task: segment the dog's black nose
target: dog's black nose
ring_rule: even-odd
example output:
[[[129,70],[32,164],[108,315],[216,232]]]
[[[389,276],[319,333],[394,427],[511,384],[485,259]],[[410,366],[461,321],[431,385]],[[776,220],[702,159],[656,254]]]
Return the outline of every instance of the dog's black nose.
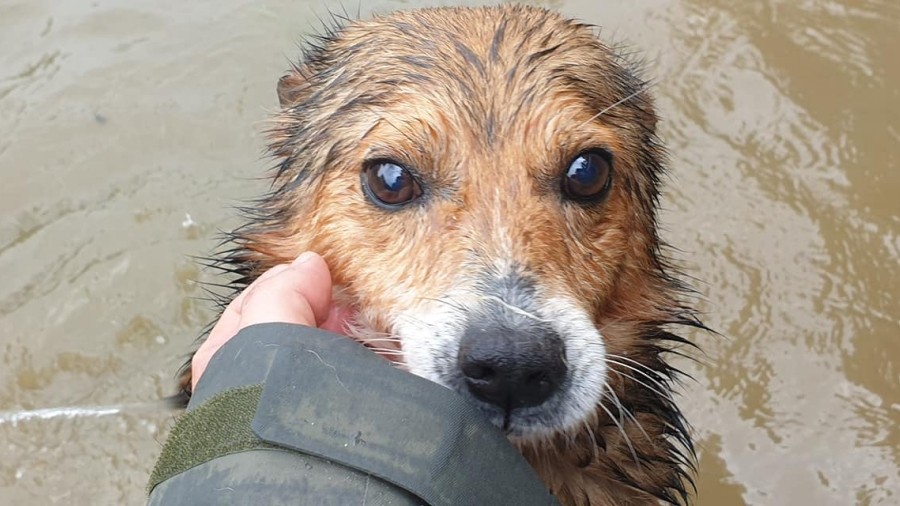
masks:
[[[510,315],[505,311],[492,311],[470,322],[461,340],[458,356],[459,365],[469,391],[478,399],[498,406],[507,411],[517,408],[540,405],[556,392],[566,377],[565,349],[561,338],[547,323],[516,315]]]

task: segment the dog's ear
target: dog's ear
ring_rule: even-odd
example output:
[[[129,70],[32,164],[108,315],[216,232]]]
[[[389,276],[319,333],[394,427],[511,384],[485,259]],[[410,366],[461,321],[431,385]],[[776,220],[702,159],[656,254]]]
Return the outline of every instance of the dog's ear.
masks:
[[[299,103],[303,96],[309,87],[309,81],[304,74],[304,69],[299,66],[292,66],[292,69],[285,75],[280,78],[277,85],[277,91],[281,107],[284,108],[289,108]]]

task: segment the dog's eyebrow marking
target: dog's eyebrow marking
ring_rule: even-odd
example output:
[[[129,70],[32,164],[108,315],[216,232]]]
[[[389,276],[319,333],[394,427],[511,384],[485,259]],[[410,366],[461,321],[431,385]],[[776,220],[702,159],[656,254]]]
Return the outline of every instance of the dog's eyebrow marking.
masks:
[[[517,75],[518,67],[517,65],[512,65],[506,74],[506,81],[507,85],[509,85],[513,82]]]
[[[539,89],[538,85],[532,83],[526,90],[522,91],[522,96],[513,112],[508,116],[511,118],[517,118],[523,109],[530,108],[533,104]]]
[[[392,25],[397,29],[407,35],[414,34],[416,30],[414,26],[408,23],[402,22],[393,22]]]
[[[562,42],[555,45],[541,50],[531,54],[527,59],[527,63],[530,65],[534,65],[539,61],[545,58],[563,46],[565,44]]]
[[[508,21],[507,19],[503,19],[501,23],[498,27],[493,37],[489,53],[489,58],[492,63],[496,63],[499,59],[499,48],[503,41]]]
[[[531,39],[539,30],[543,28],[543,25],[539,23],[535,23],[527,29],[523,35],[519,36],[520,40],[516,47],[515,54],[519,54],[523,52],[524,45],[531,43]]]
[[[427,70],[433,69],[435,67],[435,63],[434,59],[425,56],[407,55],[402,55],[398,58],[404,63],[408,63],[409,65]],[[405,76],[408,78],[411,76]]]
[[[461,41],[454,39],[453,44],[460,55],[470,64],[478,70],[479,74],[483,76],[485,73],[485,69],[484,65],[475,53]]]
[[[486,140],[488,145],[492,145],[495,140],[495,126],[496,120],[495,115],[493,111],[489,111],[485,119],[484,127]]]

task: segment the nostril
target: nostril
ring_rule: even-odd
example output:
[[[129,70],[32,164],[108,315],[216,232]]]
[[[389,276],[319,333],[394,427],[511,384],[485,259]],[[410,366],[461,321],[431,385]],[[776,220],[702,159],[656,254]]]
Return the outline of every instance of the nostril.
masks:
[[[465,362],[462,367],[462,371],[467,378],[474,380],[491,381],[496,374],[494,369],[487,365],[481,364],[474,362]]]
[[[549,387],[550,380],[547,373],[543,371],[539,371],[526,376],[525,384],[529,387],[541,389]]]
[[[552,397],[564,385],[567,375],[563,339],[548,325],[517,321],[515,326],[507,326],[502,314],[488,314],[486,320],[473,322],[463,335],[457,353],[457,362],[463,388],[478,400],[495,405],[507,411],[540,405]]]
[[[550,360],[528,347],[511,348],[507,350],[498,350],[497,341],[476,343],[482,346],[474,346],[461,349],[458,363],[468,391],[478,399],[502,407],[506,410],[539,405],[552,396],[564,381],[566,370],[564,360]]]

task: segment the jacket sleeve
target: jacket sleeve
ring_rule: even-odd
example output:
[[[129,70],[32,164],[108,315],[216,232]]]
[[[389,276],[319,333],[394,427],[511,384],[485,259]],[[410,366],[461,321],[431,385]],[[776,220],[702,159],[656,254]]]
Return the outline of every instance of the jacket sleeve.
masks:
[[[173,428],[149,483],[151,505],[254,504],[307,504],[426,505],[437,506],[489,504],[555,505],[555,500],[503,434],[483,418],[477,409],[448,389],[391,367],[386,361],[347,338],[311,328],[287,324],[261,324],[244,329],[217,352],[197,386],[187,410]]]

